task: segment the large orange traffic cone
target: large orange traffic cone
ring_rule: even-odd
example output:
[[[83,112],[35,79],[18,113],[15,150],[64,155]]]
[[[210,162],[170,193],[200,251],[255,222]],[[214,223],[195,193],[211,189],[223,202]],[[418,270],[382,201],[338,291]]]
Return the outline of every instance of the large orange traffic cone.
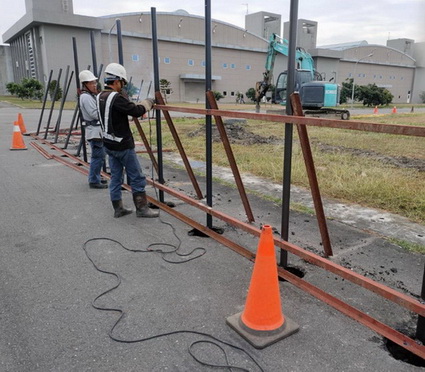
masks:
[[[18,113],[18,124],[20,128],[21,134],[25,135],[27,132],[22,115],[21,113]]]
[[[279,285],[275,252],[271,226],[264,224],[261,234],[254,266],[244,311],[227,318],[227,324],[231,327],[255,347],[261,349],[298,331],[299,327],[296,323],[283,316],[281,305]]]
[[[14,124],[13,135],[12,140],[12,144],[10,150],[27,150],[27,147],[25,146],[19,125],[17,121],[15,121]]]
[[[392,110],[392,113],[395,114],[397,113],[397,109],[395,105]]]

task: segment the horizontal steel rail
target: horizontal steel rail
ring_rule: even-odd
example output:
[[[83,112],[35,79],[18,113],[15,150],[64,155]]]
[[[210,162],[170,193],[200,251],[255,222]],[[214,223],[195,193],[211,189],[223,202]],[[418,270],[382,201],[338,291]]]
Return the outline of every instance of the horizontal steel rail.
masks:
[[[243,111],[236,111],[209,109],[187,108],[164,105],[156,105],[155,108],[160,110],[207,115],[260,120],[281,123],[303,124],[304,125],[354,130],[391,134],[413,136],[425,137],[425,127],[390,124],[385,124],[356,121],[317,118],[311,117],[292,116],[275,114],[254,113]]]

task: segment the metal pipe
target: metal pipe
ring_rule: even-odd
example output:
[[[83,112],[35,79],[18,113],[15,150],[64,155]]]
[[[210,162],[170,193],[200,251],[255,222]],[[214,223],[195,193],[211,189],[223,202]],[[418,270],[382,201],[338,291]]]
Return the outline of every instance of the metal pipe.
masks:
[[[62,115],[67,96],[69,88],[69,86],[71,82],[73,74],[73,70],[70,75],[69,74],[70,67],[68,64],[67,67],[65,75],[63,88],[62,93],[62,98],[58,116],[55,127],[55,137],[54,142],[55,144],[58,140],[59,133],[61,120],[62,120]],[[68,80],[69,75],[70,77]]]
[[[315,168],[313,158],[312,152],[308,136],[307,127],[304,125],[297,124],[297,129],[304,160],[309,181],[311,191],[317,219],[323,246],[326,257],[332,256],[333,254],[324,212],[322,201]],[[298,93],[292,93],[290,100],[294,115],[300,116],[304,116],[300,97]]]
[[[378,133],[384,133],[398,135],[425,137],[425,127],[407,125],[385,124],[357,121],[328,119],[309,117],[301,117],[273,114],[269,114],[223,110],[208,109],[157,105],[156,108],[166,111],[170,111],[190,113],[202,115],[216,115],[237,118],[270,121],[270,122],[283,123],[289,122],[293,124],[301,124],[322,127],[334,128],[363,131]]]
[[[98,77],[97,72],[98,74],[97,68],[97,64],[96,51],[95,42],[94,31],[92,30],[90,31],[91,47],[92,56],[93,70],[93,74],[97,77]]]
[[[226,153],[228,160],[230,166],[243,204],[249,222],[253,222],[255,221],[243,183],[240,174],[230,143],[229,139],[227,135],[223,121],[221,116],[214,116],[216,125],[221,137],[222,143]],[[208,90],[207,95],[207,99],[211,108],[218,109],[218,105],[212,92]]]
[[[291,181],[292,149],[293,141],[293,123],[285,123],[284,155],[283,181],[282,200],[281,236],[287,242],[289,238],[290,193]],[[296,67],[295,63],[296,55],[297,28],[298,14],[298,0],[291,0],[290,7],[290,30],[288,50],[288,71],[287,76],[288,80],[287,84],[286,109],[286,113],[288,116],[292,115],[292,109],[289,99],[294,90],[295,84],[295,71]],[[281,249],[280,256],[280,266],[284,267],[284,268],[288,266],[288,256],[287,251]]]
[[[119,64],[124,65],[123,54],[122,38],[121,27],[121,20],[119,19],[116,20],[117,29],[117,33],[118,51],[118,58]]]
[[[425,344],[425,317],[420,315],[418,317],[416,333],[416,338],[422,342],[422,344]],[[422,281],[421,298],[424,302],[425,298],[425,265],[424,268],[423,277]]]
[[[158,37],[157,34],[157,25],[156,8],[152,7],[151,10],[152,36],[153,59],[154,81],[154,88],[155,92],[160,92],[159,65]],[[157,149],[158,171],[158,177],[159,183],[164,184],[163,169],[162,137],[161,114],[161,110],[156,110],[155,113],[156,125]],[[159,199],[163,204],[164,200],[164,195],[163,191],[159,191]]]
[[[206,74],[205,87],[206,92],[211,91],[212,87],[212,40],[211,17],[211,0],[205,0],[205,57],[206,65],[205,70]],[[212,116],[207,114],[205,119],[206,121],[206,194],[206,201],[208,206],[212,207],[212,195],[213,191],[212,186]],[[206,214],[206,224],[208,228],[212,228],[213,224],[211,214]],[[206,100],[206,110],[211,108],[207,99]]]
[[[44,138],[45,140],[47,137],[47,136],[49,129],[55,103],[57,94],[59,88],[62,71],[62,69],[59,69],[58,77],[56,81],[56,85],[53,93],[52,102],[50,109],[49,117],[47,122],[46,127]]]
[[[45,88],[45,93],[44,95],[42,107],[38,124],[36,134],[39,135],[41,125],[43,116],[44,114],[45,106],[46,104],[49,91],[49,87],[51,82],[53,71],[54,70],[50,70],[50,72],[46,87]]]

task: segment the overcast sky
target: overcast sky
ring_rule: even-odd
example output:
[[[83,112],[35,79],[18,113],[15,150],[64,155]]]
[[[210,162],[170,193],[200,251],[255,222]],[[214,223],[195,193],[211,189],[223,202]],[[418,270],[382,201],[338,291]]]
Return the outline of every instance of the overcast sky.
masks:
[[[385,45],[388,39],[409,38],[417,41],[425,41],[425,0],[361,0],[353,1],[331,0],[299,0],[298,18],[318,21],[318,46],[323,45],[365,40],[372,44]],[[194,15],[204,16],[205,8],[205,0],[200,0],[73,0],[75,14],[96,16],[143,11],[150,11],[151,7],[155,7],[157,12],[171,12],[179,9],[183,9]],[[244,28],[246,14],[263,11],[281,14],[283,23],[289,20],[290,0],[275,0],[268,2],[261,0],[211,0],[211,8],[212,18],[219,20]],[[0,36],[25,14],[25,0],[0,0],[2,12],[0,12]]]

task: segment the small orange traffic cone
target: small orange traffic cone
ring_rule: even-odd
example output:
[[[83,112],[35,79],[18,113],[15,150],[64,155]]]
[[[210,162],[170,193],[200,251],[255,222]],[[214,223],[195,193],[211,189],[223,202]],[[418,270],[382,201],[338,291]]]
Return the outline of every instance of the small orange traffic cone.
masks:
[[[374,112],[372,113],[377,114],[378,114],[378,107],[376,106],[375,105]]]
[[[14,124],[13,132],[12,143],[10,150],[27,150],[27,147],[25,146],[19,125],[17,121],[15,121]]]
[[[392,113],[395,114],[397,113],[397,109],[395,105],[392,110]]]
[[[279,285],[275,252],[271,226],[264,224],[261,234],[244,311],[227,318],[227,324],[237,332],[256,348],[261,349],[298,331],[299,327],[296,323],[283,316],[281,305]]]
[[[21,113],[18,113],[18,124],[20,128],[21,134],[25,135],[27,132],[22,115]]]

